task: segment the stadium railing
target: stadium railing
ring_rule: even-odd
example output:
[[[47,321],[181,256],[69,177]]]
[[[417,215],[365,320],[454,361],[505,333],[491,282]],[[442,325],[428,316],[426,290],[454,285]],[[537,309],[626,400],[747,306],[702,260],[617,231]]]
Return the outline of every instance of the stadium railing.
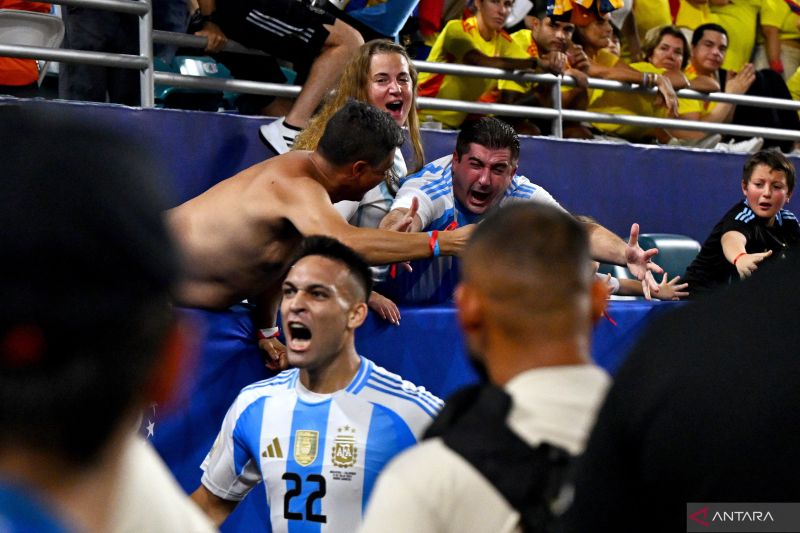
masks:
[[[289,97],[298,95],[302,87],[292,85],[212,78],[153,71],[153,42],[199,48],[205,48],[205,37],[152,30],[151,0],[54,0],[56,4],[108,10],[139,15],[139,55],[118,54],[0,44],[0,56],[83,63],[140,70],[141,107],[154,106],[154,86],[156,82],[178,87],[227,90],[250,94],[262,94]],[[685,120],[602,113],[563,109],[560,98],[562,85],[574,86],[575,82],[571,77],[528,73],[493,68],[413,61],[418,71],[552,84],[554,108],[546,108],[418,97],[418,107],[426,109],[452,110],[482,114],[492,114],[549,119],[553,121],[553,136],[561,138],[563,121],[593,122],[623,124],[636,126],[669,128],[744,136],[757,136],[785,140],[800,140],[800,131]],[[706,94],[682,88],[677,94],[682,98],[739,104],[777,109],[800,110],[800,101],[717,93]],[[655,94],[656,90],[644,88],[638,85],[590,78],[589,87],[617,91]],[[230,40],[223,50],[233,52],[260,55],[264,52],[250,50]]]

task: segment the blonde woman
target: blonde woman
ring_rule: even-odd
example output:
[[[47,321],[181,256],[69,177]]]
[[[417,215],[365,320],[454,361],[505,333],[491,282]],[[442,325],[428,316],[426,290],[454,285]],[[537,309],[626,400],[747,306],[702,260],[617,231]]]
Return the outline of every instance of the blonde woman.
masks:
[[[384,182],[366,193],[361,202],[345,201],[336,203],[335,207],[350,224],[362,227],[377,227],[384,216],[388,213],[401,180],[410,172],[415,172],[421,168],[424,160],[416,106],[417,74],[406,51],[402,46],[387,40],[374,40],[364,44],[344,68],[338,85],[319,111],[295,140],[294,150],[312,150],[316,147],[330,117],[350,99],[366,102],[390,114],[397,124],[405,128],[408,133],[412,155],[411,164],[407,165],[400,150],[396,151],[394,163]],[[400,316],[395,304],[374,291],[369,300],[370,307],[386,320],[398,324]]]

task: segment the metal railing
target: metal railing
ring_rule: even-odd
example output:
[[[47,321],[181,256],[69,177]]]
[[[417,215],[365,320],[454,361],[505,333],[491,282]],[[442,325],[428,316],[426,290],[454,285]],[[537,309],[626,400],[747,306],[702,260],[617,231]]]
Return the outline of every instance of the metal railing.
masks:
[[[139,55],[106,53],[16,45],[0,45],[0,56],[82,63],[100,66],[138,69],[140,73],[141,107],[154,107],[154,83],[168,84],[176,87],[233,91],[242,93],[294,97],[301,91],[301,86],[240,80],[212,78],[154,71],[153,62],[153,43],[170,44],[184,47],[204,49],[207,41],[205,37],[152,30],[151,0],[53,0],[55,4],[101,9],[137,15],[139,19]],[[554,108],[548,108],[472,102],[422,97],[418,98],[418,107],[422,109],[461,111],[459,112],[552,119],[554,136],[561,137],[563,120],[688,130],[735,135],[756,136],[800,141],[800,131],[685,120],[602,113],[563,109],[561,103],[561,85],[575,86],[575,80],[568,76],[556,76],[474,66],[412,61],[418,71],[455,75],[552,84]],[[682,88],[677,94],[682,98],[778,109],[800,110],[800,101],[727,94],[718,92],[708,94]],[[656,94],[656,89],[614,81],[590,78],[588,87],[616,91]],[[249,49],[229,40],[222,50],[253,55],[267,55],[261,51]]]

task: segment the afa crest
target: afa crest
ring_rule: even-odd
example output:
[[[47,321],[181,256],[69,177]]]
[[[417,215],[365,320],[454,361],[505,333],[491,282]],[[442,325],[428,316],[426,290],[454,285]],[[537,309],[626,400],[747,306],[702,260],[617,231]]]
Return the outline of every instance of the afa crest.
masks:
[[[302,466],[307,466],[314,462],[318,453],[318,447],[319,435],[318,431],[304,430],[297,430],[295,433],[294,456],[295,461]]]
[[[338,434],[334,441],[331,451],[331,460],[334,465],[340,467],[351,467],[356,463],[358,450],[356,444],[354,435],[356,430],[347,425],[338,429]]]

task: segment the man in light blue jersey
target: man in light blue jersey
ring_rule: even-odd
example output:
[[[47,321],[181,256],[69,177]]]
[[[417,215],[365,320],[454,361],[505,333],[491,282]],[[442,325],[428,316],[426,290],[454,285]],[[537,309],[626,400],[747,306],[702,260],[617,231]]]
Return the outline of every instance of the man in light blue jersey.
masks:
[[[440,232],[479,222],[493,209],[512,202],[530,201],[563,209],[547,191],[529,181],[526,177],[516,174],[520,148],[518,136],[509,125],[497,119],[486,117],[465,125],[458,136],[454,153],[431,162],[403,182],[390,211],[381,223],[381,228],[388,228],[409,214],[413,198],[418,199],[419,205],[409,230],[429,232],[433,258],[412,262],[412,272],[399,272],[397,277],[388,281],[380,290],[399,303],[440,303],[450,299],[458,279],[458,260],[448,257],[437,257],[437,242]],[[659,290],[652,273],[661,273],[662,269],[651,261],[658,249],[643,250],[638,245],[639,226],[633,223],[628,244],[598,223],[585,223],[589,238],[592,257],[598,261],[627,266],[642,283],[645,297],[650,299],[650,292]]]
[[[375,365],[355,352],[355,332],[367,316],[366,300],[371,288],[371,274],[361,256],[332,238],[313,237],[306,239],[283,284],[281,310],[288,360],[292,369],[243,389],[226,415],[219,435],[203,464],[202,484],[191,496],[219,525],[258,482],[265,481],[272,526],[274,532],[314,531],[325,532],[350,532],[356,530],[378,473],[391,458],[416,442],[444,403],[430,393]]]

